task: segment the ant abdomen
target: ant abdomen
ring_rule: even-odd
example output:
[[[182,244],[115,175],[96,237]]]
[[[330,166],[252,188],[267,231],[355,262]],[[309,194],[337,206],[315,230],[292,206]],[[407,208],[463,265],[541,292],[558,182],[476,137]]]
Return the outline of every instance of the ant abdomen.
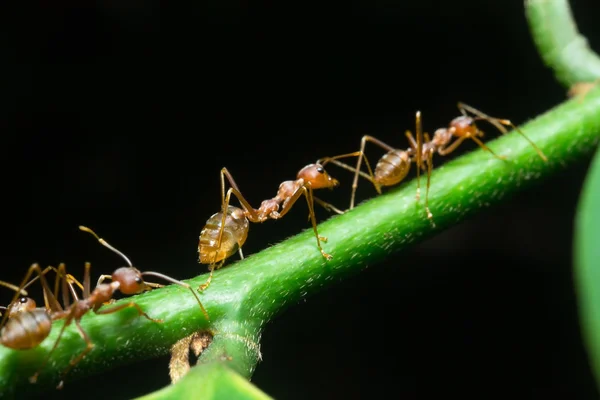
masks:
[[[221,212],[212,215],[207,221],[200,234],[198,250],[200,263],[205,264],[212,264],[226,259],[232,255],[240,249],[246,240],[249,228],[249,223],[242,209],[229,205],[222,233],[221,241],[219,247],[219,234],[223,218],[223,213]]]
[[[52,320],[48,313],[43,309],[36,309],[31,311],[25,311],[17,313],[8,320],[0,332],[0,343],[5,346],[12,349],[21,350],[30,349],[35,347],[41,343],[50,333],[52,325]]]
[[[406,176],[410,170],[411,160],[410,156],[406,151],[396,150],[392,150],[385,154],[377,163],[374,173],[374,179],[377,184],[384,186],[392,186],[402,181]]]

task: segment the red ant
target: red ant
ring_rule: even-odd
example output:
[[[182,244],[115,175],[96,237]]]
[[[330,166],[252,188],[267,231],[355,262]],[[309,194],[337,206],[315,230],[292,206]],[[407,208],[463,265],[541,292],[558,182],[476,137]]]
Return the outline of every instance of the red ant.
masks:
[[[30,349],[39,345],[51,332],[53,314],[63,310],[50,289],[44,276],[53,267],[49,267],[42,271],[38,264],[33,264],[29,269],[20,287],[0,280],[0,285],[4,286],[15,291],[15,296],[8,307],[0,307],[4,312],[0,333],[0,344],[12,349],[21,350]],[[45,308],[37,307],[35,300],[27,296],[26,288],[39,278],[42,285],[44,294]],[[30,277],[34,272],[39,275],[28,283]]]
[[[428,196],[430,185],[430,178],[433,166],[432,157],[434,153],[444,156],[452,152],[466,139],[470,139],[477,143],[482,149],[487,151],[497,158],[504,160],[506,158],[496,154],[479,139],[484,137],[484,132],[477,127],[476,121],[484,120],[492,124],[504,135],[508,132],[505,126],[509,126],[523,136],[534,148],[542,160],[547,161],[547,157],[530,139],[509,120],[491,117],[474,108],[459,102],[458,107],[462,115],[453,119],[448,127],[436,129],[431,140],[427,133],[422,134],[421,113],[417,110],[416,117],[416,141],[410,131],[405,132],[410,144],[409,148],[405,150],[395,148],[374,137],[367,135],[363,136],[356,167],[352,167],[339,161],[334,157],[324,159],[344,168],[355,172],[352,189],[350,209],[354,208],[355,198],[359,175],[372,182],[379,194],[381,194],[381,187],[395,185],[404,179],[409,171],[411,162],[417,163],[417,200],[420,200],[420,170],[427,170],[427,187],[425,205],[429,220],[433,217],[428,205]],[[365,154],[365,148],[368,141],[388,151],[378,162],[374,172],[371,169]],[[360,170],[363,157],[369,171],[368,175]]]
[[[321,200],[313,195],[313,190],[327,188],[332,189],[340,183],[328,174],[323,167],[326,162],[322,164],[310,164],[302,168],[297,174],[297,179],[282,182],[275,197],[263,201],[258,209],[254,209],[243,196],[232,176],[226,168],[222,168],[220,173],[221,185],[221,212],[217,213],[210,217],[201,233],[198,249],[200,264],[211,264],[209,277],[206,283],[200,286],[200,290],[206,289],[210,284],[214,270],[220,268],[226,259],[237,251],[243,259],[241,248],[248,236],[249,222],[260,223],[270,219],[279,219],[285,216],[294,204],[303,194],[306,198],[313,230],[317,241],[317,246],[322,255],[327,260],[333,258],[321,248],[321,241],[326,242],[327,238],[319,235],[314,210],[314,202],[339,214],[344,213],[332,205]],[[229,205],[232,193],[239,200],[243,208],[234,207]],[[354,156],[358,156],[358,152],[339,156],[338,158]],[[225,177],[229,183],[231,187],[225,192]]]
[[[91,264],[86,262],[83,283],[83,298],[79,299],[72,291],[75,300],[63,311],[52,313],[52,320],[64,319],[65,321],[54,344],[41,367],[30,379],[32,383],[36,381],[40,371],[44,366],[59,343],[65,328],[74,322],[81,336],[86,343],[86,348],[76,357],[71,360],[69,367],[64,370],[58,388],[62,388],[64,376],[91,351],[94,345],[80,323],[81,318],[91,310],[96,314],[110,314],[126,308],[132,307],[136,309],[139,315],[144,317],[153,322],[159,323],[163,320],[150,318],[136,303],[132,301],[108,307],[101,308],[105,303],[109,302],[117,291],[129,295],[138,294],[163,285],[143,281],[143,276],[154,276],[189,289],[196,299],[204,315],[208,320],[208,315],[194,290],[187,284],[156,272],[141,272],[135,268],[126,256],[97,235],[91,229],[80,225],[80,230],[90,233],[103,245],[123,258],[129,266],[119,268],[110,275],[101,275],[94,290],[90,292],[90,274]],[[102,283],[107,279],[112,279],[111,283]]]

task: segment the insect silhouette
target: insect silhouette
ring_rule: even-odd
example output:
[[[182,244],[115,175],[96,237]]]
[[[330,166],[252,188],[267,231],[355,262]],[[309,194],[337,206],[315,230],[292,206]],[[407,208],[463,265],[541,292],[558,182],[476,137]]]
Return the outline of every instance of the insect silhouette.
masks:
[[[309,215],[319,251],[326,260],[330,260],[332,256],[326,253],[321,246],[321,242],[326,242],[327,238],[319,235],[314,210],[314,202],[325,208],[340,214],[344,212],[314,196],[313,190],[335,187],[340,183],[325,171],[324,164],[315,163],[307,165],[298,171],[296,179],[282,182],[275,197],[263,201],[258,209],[253,208],[244,197],[235,181],[227,168],[222,168],[220,172],[221,188],[221,211],[211,216],[201,231],[198,249],[200,263],[209,264],[210,274],[207,282],[201,285],[199,289],[204,291],[210,284],[214,270],[220,268],[226,259],[237,251],[243,259],[241,248],[247,238],[249,227],[249,222],[260,223],[270,219],[279,219],[284,217],[303,194],[306,199],[309,211]],[[238,199],[242,208],[231,206],[230,202],[232,194]],[[358,156],[358,152],[337,157],[345,157]],[[226,192],[226,179],[230,186]]]
[[[135,308],[139,315],[153,322],[162,323],[161,319],[153,319],[144,312],[139,305],[132,301],[120,304],[104,307],[105,303],[110,302],[117,291],[127,295],[138,294],[164,285],[144,281],[143,276],[153,276],[184,287],[189,289],[196,299],[204,315],[208,320],[208,315],[194,290],[187,284],[156,272],[147,271],[142,272],[135,268],[126,256],[103,239],[90,229],[84,226],[79,226],[81,230],[90,233],[103,245],[123,258],[129,266],[116,269],[111,275],[101,275],[94,290],[90,291],[90,276],[91,264],[86,262],[83,281],[83,295],[81,299],[74,295],[74,301],[65,309],[52,315],[53,320],[65,320],[53,346],[47,355],[45,361],[35,374],[30,378],[30,382],[36,382],[39,374],[58,345],[66,327],[74,322],[80,335],[86,343],[86,348],[70,361],[69,365],[62,373],[58,388],[62,388],[65,375],[95,347],[90,338],[80,324],[81,318],[91,310],[96,314],[110,314],[126,308]],[[104,283],[106,279],[111,279],[111,283]]]
[[[356,166],[354,167],[339,161],[334,157],[325,159],[336,165],[349,170],[355,173],[351,193],[350,209],[354,208],[359,175],[370,181],[381,195],[381,187],[395,185],[402,181],[409,172],[411,163],[417,163],[417,200],[420,200],[420,174],[422,170],[427,172],[427,186],[425,200],[425,208],[429,219],[433,217],[428,204],[430,184],[434,153],[445,156],[456,150],[461,143],[468,139],[472,140],[484,150],[489,152],[494,156],[503,160],[507,158],[496,154],[481,141],[485,133],[477,126],[476,121],[486,121],[493,125],[503,134],[508,133],[507,126],[519,133],[530,143],[542,160],[547,161],[547,157],[525,134],[508,119],[501,119],[489,116],[474,108],[459,101],[458,106],[461,115],[453,119],[448,126],[436,130],[432,138],[426,133],[422,132],[421,112],[417,111],[416,116],[416,139],[409,130],[405,134],[409,142],[409,148],[405,149],[395,148],[372,136],[367,135],[363,136]],[[365,154],[366,144],[370,142],[387,151],[379,160],[373,173]],[[368,170],[368,174],[361,171],[361,167],[363,158]]]
[[[33,264],[29,269],[20,287],[0,280],[0,285],[15,291],[15,296],[8,306],[0,308],[4,312],[0,332],[0,344],[12,349],[21,350],[31,349],[37,346],[50,334],[52,326],[52,315],[63,310],[51,290],[44,276],[53,267],[49,267],[42,271],[38,264]],[[28,280],[33,273],[37,273],[44,292],[45,307],[37,307],[35,300],[27,296],[25,289],[36,280]]]

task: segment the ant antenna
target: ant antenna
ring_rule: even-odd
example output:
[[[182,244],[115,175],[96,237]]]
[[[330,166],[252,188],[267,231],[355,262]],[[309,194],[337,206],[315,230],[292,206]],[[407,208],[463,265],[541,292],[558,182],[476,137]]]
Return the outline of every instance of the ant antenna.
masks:
[[[209,316],[206,310],[202,304],[196,292],[192,289],[190,285],[184,282],[175,279],[160,273],[151,271],[147,271],[145,272],[141,272],[141,275],[146,276],[154,276],[172,283],[181,286],[190,290],[196,299],[201,309],[207,320],[209,320]]]
[[[93,235],[101,244],[122,257],[127,263],[130,267],[134,267],[133,266],[130,260],[121,252],[112,246],[107,242],[103,239],[98,236],[94,231],[87,227],[83,226],[79,226],[79,229],[83,231],[87,232]]]
[[[13,291],[18,292],[23,296],[28,296],[28,295],[27,291],[23,288],[22,289],[17,286],[10,283],[4,281],[0,281],[0,285],[13,290]]]

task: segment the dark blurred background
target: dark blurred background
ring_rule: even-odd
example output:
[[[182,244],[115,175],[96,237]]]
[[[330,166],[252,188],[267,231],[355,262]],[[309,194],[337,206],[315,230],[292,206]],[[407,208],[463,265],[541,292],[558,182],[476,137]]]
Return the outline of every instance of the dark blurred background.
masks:
[[[70,1],[2,4],[0,15],[2,73],[0,95],[4,100],[0,115],[4,246],[1,253],[2,279],[19,282],[30,263],[53,264],[63,261],[75,272],[89,259],[95,276],[109,273],[122,262],[76,228],[88,224],[141,267],[185,279],[206,271],[197,261],[197,237],[207,218],[219,209],[219,168],[227,166],[252,205],[274,195],[281,180],[293,179],[298,169],[318,158],[357,150],[362,135],[371,134],[396,147],[406,147],[403,131],[414,126],[414,111],[422,110],[426,131],[445,125],[457,114],[456,101],[464,101],[490,114],[522,123],[564,100],[565,92],[542,62],[531,40],[521,1],[356,1],[337,4],[316,2],[206,2],[161,4],[157,1],[105,0],[91,3]],[[288,310],[265,329],[262,358],[252,382],[277,399],[365,398],[386,395],[403,399],[454,396],[474,398],[598,398],[580,336],[572,277],[573,216],[589,160],[582,162],[455,227],[394,256]],[[64,390],[44,397],[127,399],[168,385],[167,355],[78,381],[67,381]],[[280,221],[251,226],[244,254],[249,255],[309,227],[304,204]],[[599,51],[599,2],[578,0],[571,3],[581,30]],[[349,202],[351,175],[344,171],[330,170],[343,184],[337,191],[320,196],[342,207]],[[363,183],[360,200],[374,195],[372,188]],[[375,160],[382,152],[374,147],[368,150]],[[475,149],[468,142],[456,155]]]

